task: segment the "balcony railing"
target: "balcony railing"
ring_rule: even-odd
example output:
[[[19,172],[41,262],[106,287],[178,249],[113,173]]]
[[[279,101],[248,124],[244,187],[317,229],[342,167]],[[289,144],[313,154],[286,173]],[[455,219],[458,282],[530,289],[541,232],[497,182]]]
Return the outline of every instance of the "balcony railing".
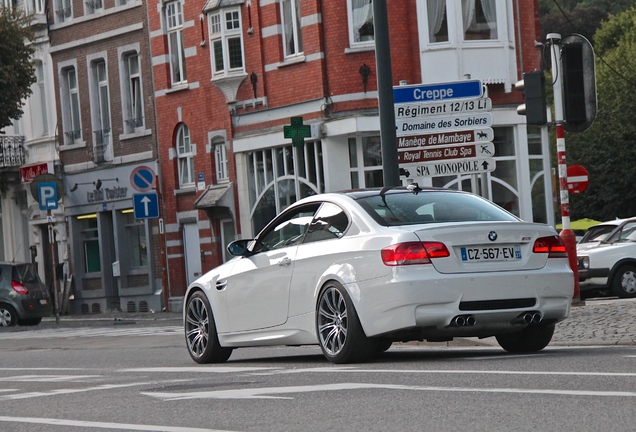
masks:
[[[93,162],[97,164],[105,162],[105,153],[109,143],[110,143],[110,129],[106,129],[93,132],[95,136],[93,156]]]
[[[64,7],[66,8],[61,8],[56,10],[55,12],[60,22],[64,22],[65,20],[66,19],[71,17],[72,15],[72,8],[70,7]]]
[[[144,121],[143,117],[139,117],[137,118],[133,118],[125,120],[125,122],[130,132],[134,132],[136,128],[142,127],[144,123],[142,122]]]
[[[75,142],[76,140],[81,139],[81,130],[77,129],[79,130],[72,130],[64,133],[67,140],[66,144],[71,144]]]
[[[0,168],[22,166],[25,162],[25,150],[24,146],[25,138],[24,136],[6,136],[0,135]]]

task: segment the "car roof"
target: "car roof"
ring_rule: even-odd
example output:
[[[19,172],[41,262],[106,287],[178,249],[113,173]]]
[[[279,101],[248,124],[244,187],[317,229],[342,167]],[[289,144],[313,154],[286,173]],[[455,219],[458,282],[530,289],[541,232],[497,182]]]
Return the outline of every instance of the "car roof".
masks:
[[[465,193],[465,192],[453,189],[433,187],[427,187],[421,188],[414,183],[413,186],[403,187],[405,186],[400,186],[380,188],[370,188],[346,190],[335,192],[337,194],[342,194],[354,199],[358,199],[385,194],[416,193],[413,191],[417,189],[417,193],[439,192],[460,193]]]

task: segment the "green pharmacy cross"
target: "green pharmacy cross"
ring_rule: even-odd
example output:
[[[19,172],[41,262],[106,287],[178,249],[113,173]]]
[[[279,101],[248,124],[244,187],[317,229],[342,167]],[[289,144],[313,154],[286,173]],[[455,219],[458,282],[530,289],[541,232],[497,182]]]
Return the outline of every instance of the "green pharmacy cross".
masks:
[[[300,147],[304,145],[304,139],[311,136],[311,129],[309,125],[304,125],[302,117],[291,117],[291,126],[284,126],[283,129],[285,138],[292,138],[292,145],[295,147]]]

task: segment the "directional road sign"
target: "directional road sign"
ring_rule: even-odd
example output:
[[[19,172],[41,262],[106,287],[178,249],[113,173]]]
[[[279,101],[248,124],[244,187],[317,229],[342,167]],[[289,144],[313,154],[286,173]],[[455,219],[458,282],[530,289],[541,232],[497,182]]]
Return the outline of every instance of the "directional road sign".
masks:
[[[483,113],[467,114],[443,117],[431,117],[416,119],[396,120],[396,136],[419,135],[439,131],[447,131],[459,129],[464,129],[490,127],[492,124],[492,115],[488,112]]]
[[[53,210],[58,208],[58,197],[57,182],[41,182],[37,185],[38,189],[38,194],[39,210]]]
[[[416,148],[400,151],[398,153],[398,163],[422,163],[445,160],[456,159],[481,158],[489,158],[494,156],[495,150],[493,143],[480,143],[478,144],[467,144],[448,146],[432,146],[420,148]]]
[[[451,131],[445,132],[436,132],[427,134],[410,136],[402,136],[397,138],[397,145],[399,151],[407,148],[435,145],[466,144],[476,142],[491,142],[494,138],[494,132],[492,128],[479,128],[481,129]]]
[[[480,80],[464,80],[464,81],[429,84],[422,84],[393,87],[394,104],[407,103],[432,102],[438,102],[449,99],[478,98],[482,97],[483,93],[483,88]]]
[[[456,100],[434,103],[395,104],[395,119],[410,118],[417,118],[429,116],[435,116],[473,112],[478,112],[491,111],[492,107],[492,102],[490,98],[480,98],[482,99],[464,100]]]
[[[407,177],[428,177],[447,176],[469,174],[474,174],[494,171],[496,167],[495,160],[491,158],[485,159],[473,159],[451,160],[446,160],[433,163],[405,164],[399,166],[408,173]]]
[[[156,192],[150,192],[148,193],[143,193],[133,194],[133,204],[134,218],[138,219],[159,218],[159,213],[158,196]]]

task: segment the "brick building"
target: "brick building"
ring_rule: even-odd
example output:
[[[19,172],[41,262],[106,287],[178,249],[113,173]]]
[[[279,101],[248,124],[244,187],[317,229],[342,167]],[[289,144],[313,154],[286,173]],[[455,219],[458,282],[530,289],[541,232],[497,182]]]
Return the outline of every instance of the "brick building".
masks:
[[[68,249],[66,253],[75,286],[71,312],[96,313],[116,309],[132,312],[137,311],[160,310],[162,306],[162,254],[157,219],[134,218],[133,201],[135,192],[151,190],[154,186],[151,178],[146,185],[135,184],[134,177],[140,170],[156,174],[159,170],[149,39],[145,2],[138,0],[53,0],[48,2],[50,22],[49,33],[57,102],[58,134],[57,150],[61,161],[64,184],[64,217],[68,234]]]
[[[372,1],[368,0],[148,0],[148,13],[160,152],[170,296],[176,302],[198,275],[228,259],[225,247],[235,237],[251,238],[279,211],[303,196],[342,189],[381,186],[383,182]],[[482,81],[491,100],[496,170],[478,175],[451,175],[415,179],[422,184],[476,191],[525,219],[553,223],[548,146],[546,129],[528,129],[516,110],[522,96],[512,91],[523,72],[540,68],[541,52],[537,1],[499,0],[460,1],[390,0],[388,11],[393,85],[460,81],[468,77]],[[303,146],[295,147],[282,133],[292,117],[301,117],[312,129]]]

